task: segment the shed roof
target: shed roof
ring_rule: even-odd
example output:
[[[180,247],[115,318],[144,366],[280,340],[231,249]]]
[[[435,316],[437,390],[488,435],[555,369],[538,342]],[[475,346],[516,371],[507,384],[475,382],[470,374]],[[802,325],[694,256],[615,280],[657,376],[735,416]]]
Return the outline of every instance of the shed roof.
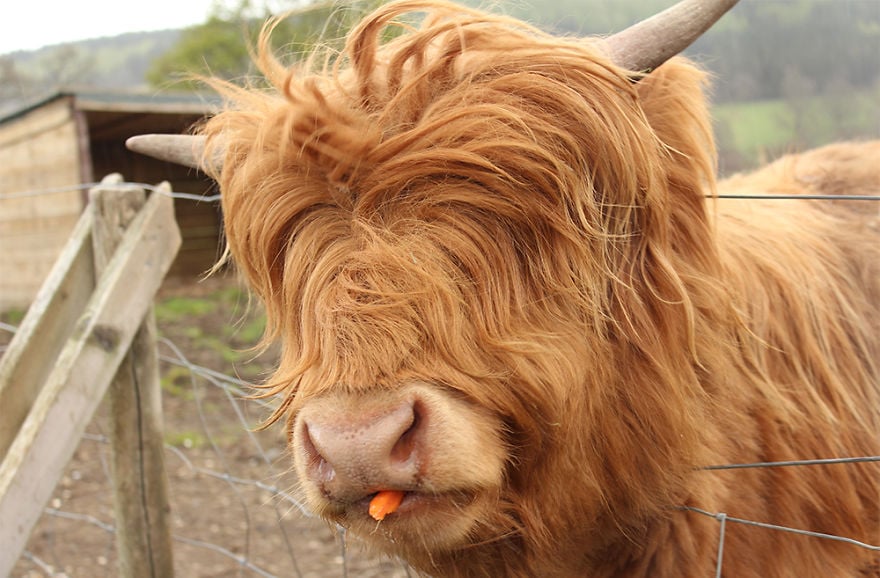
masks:
[[[91,89],[82,90],[67,88],[43,95],[17,108],[0,115],[0,124],[6,123],[57,100],[67,98],[72,100],[74,109],[89,112],[160,114],[206,115],[214,111],[219,107],[221,101],[219,97],[213,94],[188,92],[102,91]]]

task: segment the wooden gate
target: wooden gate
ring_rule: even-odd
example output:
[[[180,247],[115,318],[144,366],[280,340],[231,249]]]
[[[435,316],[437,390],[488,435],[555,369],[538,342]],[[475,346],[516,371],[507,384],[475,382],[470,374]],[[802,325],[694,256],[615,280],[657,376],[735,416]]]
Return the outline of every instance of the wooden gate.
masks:
[[[111,175],[90,192],[90,201],[62,253],[36,297],[0,363],[0,565],[0,576],[9,575],[105,392],[109,390],[117,546],[122,576],[166,578],[173,575],[167,489],[163,457],[162,420],[152,301],[181,243],[171,197],[161,192],[171,190],[166,182],[148,198],[140,187],[123,184],[120,175]]]

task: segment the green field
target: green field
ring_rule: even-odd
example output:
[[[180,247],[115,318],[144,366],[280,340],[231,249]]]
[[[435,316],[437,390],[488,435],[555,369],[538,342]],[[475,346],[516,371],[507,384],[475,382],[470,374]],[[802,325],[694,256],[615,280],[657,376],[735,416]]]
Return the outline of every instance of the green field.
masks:
[[[722,104],[713,107],[713,120],[723,165],[735,170],[750,168],[784,153],[802,150],[838,140],[880,138],[880,90],[827,97],[818,97],[791,101],[777,100]]]

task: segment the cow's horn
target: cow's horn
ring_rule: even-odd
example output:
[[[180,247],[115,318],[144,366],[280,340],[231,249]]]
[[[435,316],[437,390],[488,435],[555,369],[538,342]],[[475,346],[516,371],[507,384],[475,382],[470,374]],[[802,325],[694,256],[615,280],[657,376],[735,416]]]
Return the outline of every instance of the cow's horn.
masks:
[[[689,46],[739,1],[737,0],[682,0],[677,4],[606,39],[606,47],[612,59],[617,65],[633,71],[650,72]]]
[[[131,137],[126,142],[126,147],[130,150],[162,160],[199,169],[211,175],[219,173],[220,163],[212,163],[213,166],[206,166],[204,159],[204,151],[207,139],[203,136],[184,135],[147,134]]]
[[[739,1],[737,0],[682,0],[677,4],[606,39],[604,44],[614,62],[620,66],[633,71],[650,72],[691,44]],[[139,135],[128,139],[126,145],[130,150],[163,160],[199,169],[209,174],[219,174],[221,166],[219,160],[206,167],[204,160],[205,137],[188,135]]]

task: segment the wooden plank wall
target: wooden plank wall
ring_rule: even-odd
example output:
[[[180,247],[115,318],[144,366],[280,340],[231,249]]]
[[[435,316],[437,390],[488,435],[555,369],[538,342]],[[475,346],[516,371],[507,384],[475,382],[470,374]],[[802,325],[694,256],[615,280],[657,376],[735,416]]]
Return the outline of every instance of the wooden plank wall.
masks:
[[[62,249],[82,212],[84,195],[78,190],[43,195],[10,198],[6,196],[67,186],[81,182],[81,161],[79,152],[77,127],[70,100],[61,98],[0,126],[0,237],[0,310],[26,307],[36,293]]]

